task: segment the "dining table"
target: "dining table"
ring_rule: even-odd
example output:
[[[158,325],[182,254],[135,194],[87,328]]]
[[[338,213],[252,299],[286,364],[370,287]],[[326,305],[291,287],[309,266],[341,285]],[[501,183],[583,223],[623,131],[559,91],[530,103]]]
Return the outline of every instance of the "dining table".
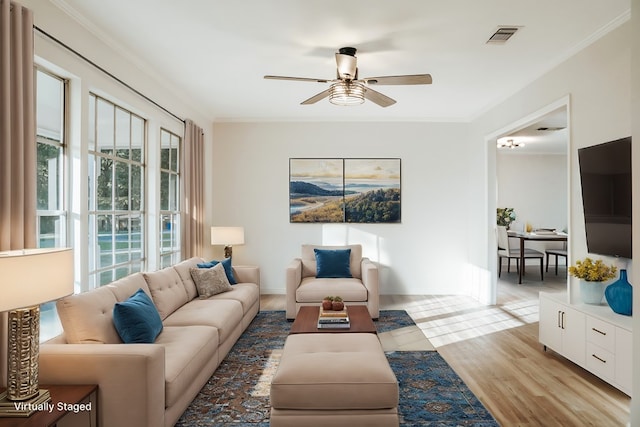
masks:
[[[563,232],[542,230],[544,231],[536,231],[528,232],[522,231],[508,230],[508,236],[510,237],[519,239],[520,259],[520,266],[518,273],[518,284],[522,284],[522,278],[524,270],[524,258],[525,241],[555,241],[566,242],[568,239],[568,234]]]

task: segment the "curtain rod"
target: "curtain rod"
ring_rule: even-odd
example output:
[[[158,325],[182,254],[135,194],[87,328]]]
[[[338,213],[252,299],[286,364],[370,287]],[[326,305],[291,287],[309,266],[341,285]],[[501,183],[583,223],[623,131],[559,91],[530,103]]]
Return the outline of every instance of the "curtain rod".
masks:
[[[180,117],[136,89],[131,86],[108,71],[58,39],[35,25],[32,27],[38,32],[66,49],[74,54],[78,57],[113,79],[114,80],[147,101],[178,120],[184,123],[186,120]]]

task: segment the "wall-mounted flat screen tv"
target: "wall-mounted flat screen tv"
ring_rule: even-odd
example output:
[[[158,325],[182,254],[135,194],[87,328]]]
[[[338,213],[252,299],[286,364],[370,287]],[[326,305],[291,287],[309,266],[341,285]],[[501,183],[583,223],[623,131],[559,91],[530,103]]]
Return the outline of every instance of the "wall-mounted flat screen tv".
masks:
[[[632,258],[632,201],[631,136],[617,140],[579,149],[578,151],[587,247],[589,253],[627,258]]]

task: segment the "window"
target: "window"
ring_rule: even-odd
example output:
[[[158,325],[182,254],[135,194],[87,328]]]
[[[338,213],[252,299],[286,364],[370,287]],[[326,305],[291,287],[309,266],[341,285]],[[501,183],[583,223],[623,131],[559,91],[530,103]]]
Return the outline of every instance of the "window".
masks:
[[[37,86],[36,102],[37,150],[37,234],[39,247],[64,247],[66,243],[66,215],[64,199],[64,176],[65,128],[64,124],[65,112],[65,90],[66,84],[64,80],[38,68],[36,72]]]
[[[42,248],[63,247],[67,246],[67,215],[65,199],[65,153],[66,143],[65,139],[66,93],[67,81],[42,69],[36,69],[36,156],[37,160],[36,179],[37,209],[36,208],[37,245]],[[40,340],[46,340],[60,333],[62,329],[58,319],[54,301],[41,305]]]
[[[161,144],[160,157],[160,234],[159,238],[160,246],[160,267],[163,268],[174,264],[180,261],[180,183],[179,157],[181,138],[175,134],[161,128],[160,135]]]
[[[125,109],[92,93],[89,102],[89,141],[88,154],[89,188],[88,208],[89,214],[89,287],[97,287],[143,269],[145,260],[144,167],[145,120]]]

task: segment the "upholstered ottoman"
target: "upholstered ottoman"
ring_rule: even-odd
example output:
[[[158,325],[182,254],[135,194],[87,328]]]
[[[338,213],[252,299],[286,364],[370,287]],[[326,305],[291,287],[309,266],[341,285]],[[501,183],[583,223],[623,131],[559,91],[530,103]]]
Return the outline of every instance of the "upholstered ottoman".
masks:
[[[399,426],[397,410],[399,397],[397,380],[388,362],[376,334],[348,333],[344,334],[308,334],[290,335],[286,340],[280,363],[271,385],[271,415],[270,426],[275,427],[297,427],[302,426],[343,427],[363,426],[370,427]]]

